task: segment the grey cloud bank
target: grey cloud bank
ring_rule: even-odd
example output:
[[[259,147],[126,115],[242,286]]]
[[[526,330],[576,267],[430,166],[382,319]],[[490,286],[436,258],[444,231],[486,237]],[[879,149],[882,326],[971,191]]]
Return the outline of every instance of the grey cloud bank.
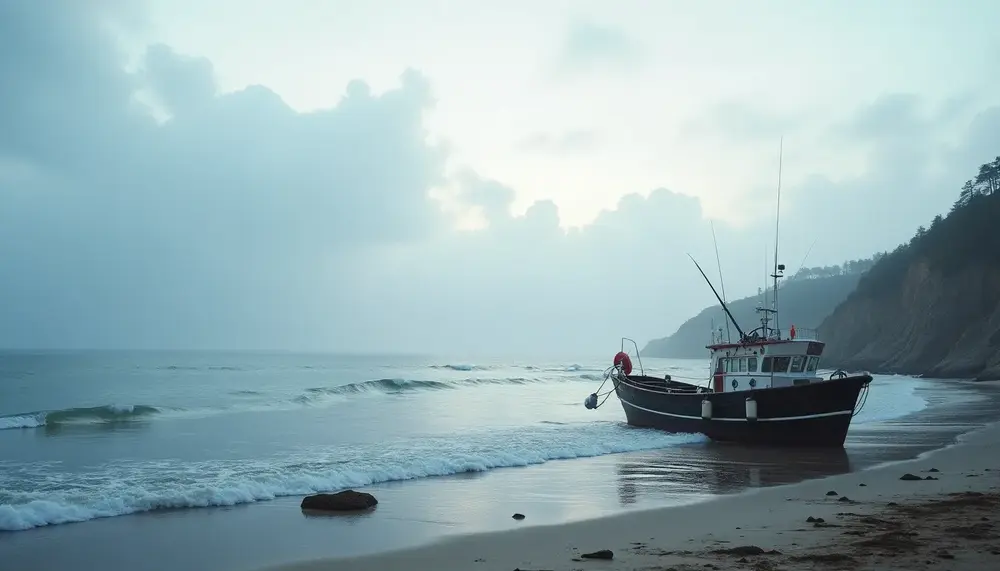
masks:
[[[445,181],[446,149],[428,144],[421,117],[434,105],[433,78],[403,70],[398,87],[375,96],[360,80],[345,87],[344,97],[323,111],[299,114],[263,85],[219,96],[211,61],[176,54],[168,45],[150,46],[137,72],[130,73],[102,23],[111,16],[134,17],[118,3],[87,4],[68,2],[0,2],[0,117],[0,276],[0,346],[40,348],[212,348],[427,352],[473,354],[553,351],[571,355],[613,350],[622,334],[643,341],[666,334],[714,299],[685,255],[692,252],[707,268],[714,265],[711,234],[697,199],[663,189],[627,196],[585,228],[563,231],[553,202],[538,202],[522,218],[509,215],[514,190],[465,170],[457,177],[462,204],[480,206],[491,225],[486,230],[460,233],[427,192]],[[833,180],[821,176],[783,192],[782,260],[793,271],[812,242],[818,240],[810,265],[864,256],[893,247],[950,205],[970,168],[1000,151],[1000,107],[987,107],[973,114],[919,115],[909,94],[884,98],[859,111],[838,135],[866,145],[869,166],[862,176]],[[716,226],[730,295],[750,295],[762,282],[763,257],[773,239],[773,213],[738,228]],[[140,89],[151,93],[170,119],[161,124],[134,96]],[[773,187],[756,190],[751,210],[773,212]],[[937,129],[958,129],[964,134],[958,147],[941,145]],[[740,129],[757,129],[751,117]]]

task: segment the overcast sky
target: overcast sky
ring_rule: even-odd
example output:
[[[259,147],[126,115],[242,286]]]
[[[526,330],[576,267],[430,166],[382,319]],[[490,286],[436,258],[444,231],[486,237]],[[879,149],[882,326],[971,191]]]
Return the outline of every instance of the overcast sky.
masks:
[[[802,264],[823,266],[893,248],[948,207],[979,164],[1000,154],[1000,38],[994,33],[1000,5],[992,1],[639,1],[311,0],[0,0],[0,346],[42,348],[214,348],[433,353],[462,356],[551,352],[592,356],[615,351],[621,335],[643,342],[669,333],[715,299],[685,254],[692,253],[717,283],[710,219],[714,221],[729,298],[755,294],[764,281],[765,254],[773,253],[779,139],[784,136],[780,256],[791,274]]]

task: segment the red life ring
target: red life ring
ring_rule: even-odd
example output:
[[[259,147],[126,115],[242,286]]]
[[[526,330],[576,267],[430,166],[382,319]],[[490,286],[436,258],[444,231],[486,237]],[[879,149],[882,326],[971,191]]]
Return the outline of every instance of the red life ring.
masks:
[[[629,355],[623,351],[619,351],[615,356],[613,361],[614,365],[621,368],[625,375],[629,375],[632,371],[632,364]]]

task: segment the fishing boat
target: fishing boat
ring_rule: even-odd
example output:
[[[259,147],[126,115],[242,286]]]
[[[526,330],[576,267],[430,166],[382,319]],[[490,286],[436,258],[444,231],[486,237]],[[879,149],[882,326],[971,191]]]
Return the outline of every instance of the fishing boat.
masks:
[[[850,374],[838,368],[825,378],[818,373],[825,344],[812,331],[796,331],[794,325],[784,332],[778,326],[777,291],[786,266],[777,263],[778,255],[775,247],[772,306],[760,305],[755,309],[761,316],[760,326],[745,333],[695,259],[691,259],[711,289],[738,335],[736,342],[714,331],[708,348],[710,367],[704,385],[674,379],[668,374],[661,377],[645,374],[636,342],[623,337],[620,350],[605,373],[604,382],[611,381],[613,388],[602,394],[604,384],[584,401],[588,409],[599,408],[613,391],[623,407],[628,424],[679,433],[702,433],[713,440],[776,446],[843,446],[852,420],[864,405],[872,378],[868,372]],[[626,341],[635,348],[638,370],[634,370],[631,356],[626,350]],[[778,199],[780,205],[780,165]]]

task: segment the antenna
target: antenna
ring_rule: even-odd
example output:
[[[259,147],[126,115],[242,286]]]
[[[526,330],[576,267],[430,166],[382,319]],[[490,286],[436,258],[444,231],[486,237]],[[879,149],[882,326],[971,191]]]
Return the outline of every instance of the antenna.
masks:
[[[714,229],[714,222],[710,219],[710,224],[713,237],[713,243],[714,243],[718,269],[720,278],[720,284],[722,291],[722,301],[725,302],[726,298],[723,275],[721,267],[721,261],[720,259],[716,236]],[[726,321],[727,335],[727,342],[731,343],[731,334],[728,321]]]
[[[780,339],[780,327],[777,310],[777,301],[779,270],[783,270],[784,266],[778,263],[778,239],[780,212],[780,203],[781,181],[783,158],[783,135],[779,142],[779,164],[777,189],[775,229],[774,270],[772,277],[774,281],[773,303],[775,327]]]
[[[719,295],[696,260],[688,253],[689,259],[690,257],[706,281],[721,304],[727,315],[740,335],[741,340],[745,338],[745,334],[738,324],[725,303]]]
[[[763,308],[767,308],[768,306],[767,280],[768,276],[768,246],[765,242],[764,249],[764,254],[763,259],[764,265],[763,270],[764,270],[763,274],[764,292]],[[768,335],[766,331],[763,331],[764,335]]]

